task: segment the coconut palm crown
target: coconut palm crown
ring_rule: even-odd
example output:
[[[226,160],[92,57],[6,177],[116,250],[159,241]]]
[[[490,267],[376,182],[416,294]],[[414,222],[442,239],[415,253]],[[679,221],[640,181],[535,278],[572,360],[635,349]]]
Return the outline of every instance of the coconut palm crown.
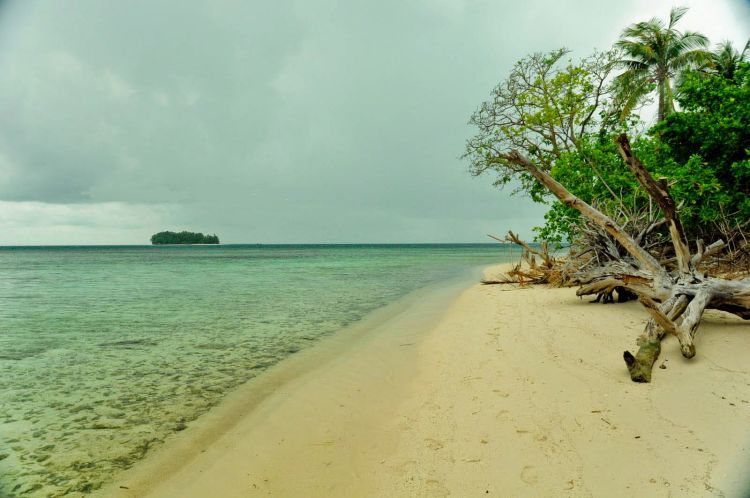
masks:
[[[750,56],[750,39],[745,45],[741,52],[734,48],[732,42],[727,40],[718,45],[710,55],[708,70],[722,76],[727,79],[733,79],[736,70],[742,62],[747,61]]]
[[[615,78],[614,84],[620,95],[622,109],[621,118],[625,117],[656,88],[658,96],[658,120],[662,121],[670,113],[674,111],[672,80],[684,70],[706,64],[710,54],[704,49],[708,44],[708,39],[700,33],[688,31],[683,33],[674,28],[677,23],[689,9],[682,7],[675,7],[670,12],[668,24],[658,18],[632,24],[625,29],[616,45],[623,55],[619,63],[626,71]]]

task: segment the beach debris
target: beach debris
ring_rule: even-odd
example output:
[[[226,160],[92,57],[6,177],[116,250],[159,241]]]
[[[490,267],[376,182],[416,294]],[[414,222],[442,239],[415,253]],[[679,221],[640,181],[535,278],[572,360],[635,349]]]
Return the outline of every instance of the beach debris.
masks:
[[[541,243],[539,249],[534,248],[521,239],[510,230],[504,239],[488,233],[488,237],[503,243],[509,242],[520,246],[522,250],[520,261],[506,273],[494,279],[484,279],[480,282],[485,285],[502,284],[518,284],[522,286],[544,284],[560,285],[562,281],[559,261],[551,255],[546,241]],[[536,257],[541,259],[541,264],[537,263]]]
[[[567,206],[577,210],[586,220],[590,231],[584,233],[597,240],[596,245],[577,252],[567,259],[562,271],[562,279],[580,286],[576,295],[596,295],[599,301],[614,302],[613,293],[617,292],[618,300],[638,299],[650,316],[643,332],[637,340],[638,350],[635,354],[625,350],[623,357],[633,382],[650,382],[654,365],[661,351],[661,341],[668,334],[676,336],[683,356],[689,359],[696,355],[694,339],[705,309],[717,309],[750,321],[750,276],[733,271],[719,274],[715,256],[728,246],[722,239],[705,246],[702,240],[695,241],[692,251],[679,216],[679,208],[669,192],[670,187],[666,178],[655,179],[634,154],[626,134],[620,134],[616,140],[617,148],[624,162],[663,217],[654,219],[637,233],[626,230],[627,219],[618,221],[593,205],[588,204],[573,194],[518,150],[497,154],[498,158],[525,170]],[[654,246],[645,242],[659,226],[666,226],[669,234],[664,243]],[[527,250],[526,262],[532,270],[539,268],[533,255],[540,255]],[[581,267],[582,261],[590,263]]]

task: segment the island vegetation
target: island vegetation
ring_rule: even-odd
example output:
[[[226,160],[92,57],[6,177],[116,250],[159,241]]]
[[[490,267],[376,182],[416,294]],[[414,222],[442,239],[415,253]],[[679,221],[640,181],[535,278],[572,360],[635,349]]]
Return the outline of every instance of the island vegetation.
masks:
[[[214,235],[205,235],[202,233],[198,233],[186,231],[177,232],[167,231],[163,231],[153,235],[150,240],[153,245],[182,244],[219,244],[220,242],[218,236]]]
[[[704,309],[719,309],[750,320],[750,246],[746,233],[750,220],[750,41],[740,51],[727,41],[711,50],[709,40],[699,32],[679,31],[677,25],[688,9],[673,8],[666,21],[655,18],[626,27],[615,46],[577,61],[566,59],[570,51],[563,49],[529,55],[516,63],[507,79],[498,85],[470,119],[479,132],[467,142],[465,156],[474,175],[495,172],[498,187],[514,183],[517,191],[549,206],[544,225],[535,229],[542,249],[532,248],[510,231],[505,240],[524,246],[525,268],[520,265],[498,282],[552,282],[579,287],[578,295],[596,295],[596,300],[604,303],[638,298],[650,315],[636,354],[625,351],[624,358],[633,381],[648,382],[665,334],[675,334],[686,359],[696,355],[694,340]],[[566,258],[553,258],[547,247],[569,243],[570,253]]]

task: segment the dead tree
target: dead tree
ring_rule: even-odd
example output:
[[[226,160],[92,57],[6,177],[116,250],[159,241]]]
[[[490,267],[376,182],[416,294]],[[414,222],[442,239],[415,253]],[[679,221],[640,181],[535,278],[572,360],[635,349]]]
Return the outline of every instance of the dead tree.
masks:
[[[493,235],[487,236],[502,243],[510,242],[522,248],[521,260],[504,274],[496,278],[484,279],[480,282],[486,285],[499,284],[518,284],[522,285],[533,284],[560,284],[562,279],[562,272],[558,267],[558,261],[550,254],[547,242],[541,242],[539,249],[534,249],[510,230],[504,239]],[[536,262],[538,256],[541,262]]]
[[[632,380],[636,382],[650,382],[653,366],[661,350],[661,341],[667,332],[677,336],[683,357],[692,358],[696,353],[694,340],[704,309],[716,309],[731,313],[750,321],[750,277],[743,280],[728,280],[707,276],[700,268],[705,259],[725,246],[721,239],[706,247],[699,241],[695,253],[691,253],[674,199],[670,195],[666,178],[654,179],[634,154],[627,138],[623,133],[616,140],[620,155],[641,186],[661,210],[668,228],[674,252],[671,264],[661,262],[640,244],[640,240],[629,235],[610,217],[578,198],[517,150],[498,156],[525,169],[564,203],[573,208],[608,234],[626,251],[628,257],[608,262],[590,271],[584,278],[588,283],[579,289],[578,295],[598,294],[609,289],[622,288],[636,295],[651,316],[638,340],[639,349],[635,355],[626,350],[623,355]]]

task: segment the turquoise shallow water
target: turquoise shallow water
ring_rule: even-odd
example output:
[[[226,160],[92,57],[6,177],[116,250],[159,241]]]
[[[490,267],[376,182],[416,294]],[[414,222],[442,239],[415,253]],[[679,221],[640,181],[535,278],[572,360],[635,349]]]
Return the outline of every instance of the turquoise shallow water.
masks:
[[[155,446],[219,402],[229,390],[255,376],[278,361],[420,287],[459,275],[470,268],[509,260],[509,250],[498,245],[300,246],[215,246],[0,248],[0,496],[62,496],[94,490],[118,471],[129,467]]]

